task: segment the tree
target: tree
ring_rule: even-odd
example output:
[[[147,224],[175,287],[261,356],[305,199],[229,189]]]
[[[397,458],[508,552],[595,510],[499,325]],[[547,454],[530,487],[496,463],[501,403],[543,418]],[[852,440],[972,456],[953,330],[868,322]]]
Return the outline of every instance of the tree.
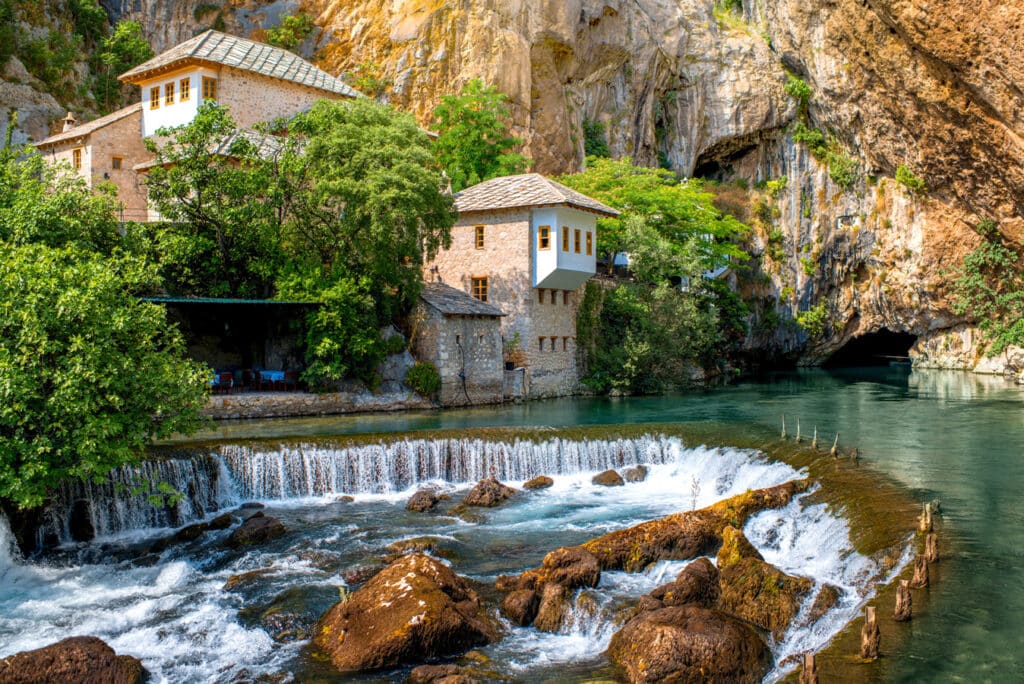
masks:
[[[34,244],[5,248],[0,259],[0,399],[0,497],[24,508],[42,505],[49,490],[68,477],[103,481],[112,468],[139,460],[152,440],[195,429],[201,424],[199,412],[205,398],[206,369],[186,359],[184,344],[176,329],[169,326],[162,306],[141,302],[133,294],[152,287],[156,273],[135,256],[101,257],[71,249]]]
[[[731,259],[744,258],[745,254],[735,243],[749,231],[746,226],[730,215],[723,214],[713,204],[714,195],[705,191],[701,180],[691,179],[680,182],[669,170],[634,166],[628,158],[618,160],[588,157],[586,170],[581,173],[565,176],[559,179],[563,184],[621,210],[623,214],[616,219],[600,219],[597,233],[597,250],[607,261],[610,273],[617,254],[629,251],[629,234],[626,228],[630,216],[641,216],[647,225],[670,243],[680,248],[684,246],[695,254],[702,268],[714,269]]]
[[[168,141],[161,146],[149,138],[146,145],[157,156],[146,180],[149,198],[165,221],[155,235],[167,288],[178,294],[259,298],[270,296],[282,255],[280,249],[281,208],[276,183],[273,153],[279,143],[268,135],[240,131],[226,108],[207,101],[201,105],[195,118],[185,126],[156,131]]]
[[[366,61],[357,65],[352,69],[344,73],[344,80],[355,89],[366,96],[376,99],[381,99],[393,83],[391,79],[382,76],[382,69],[380,65],[373,62]]]
[[[117,76],[153,57],[153,50],[143,34],[142,27],[137,21],[119,21],[111,35],[103,40],[94,68],[97,72],[95,79],[95,96],[105,109],[112,109],[122,102],[122,88]]]
[[[531,161],[513,150],[522,144],[523,140],[509,135],[508,121],[510,114],[506,96],[493,86],[486,86],[477,78],[466,83],[459,95],[442,96],[440,104],[433,111],[435,126],[439,136],[435,144],[439,161],[450,177],[455,191],[491,178],[523,172],[530,167]]]
[[[282,18],[281,26],[267,30],[267,43],[293,52],[309,35],[315,27],[313,18],[303,12],[297,15],[287,15]]]

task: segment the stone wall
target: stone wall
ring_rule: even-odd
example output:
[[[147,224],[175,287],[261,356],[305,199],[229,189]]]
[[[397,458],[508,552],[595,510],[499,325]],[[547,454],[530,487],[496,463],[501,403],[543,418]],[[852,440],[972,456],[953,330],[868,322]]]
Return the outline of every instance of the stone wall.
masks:
[[[439,370],[442,382],[439,400],[443,406],[452,406],[499,403],[503,401],[503,369],[501,336],[499,319],[494,317],[444,315],[429,305],[421,305],[414,341],[416,356],[419,360],[432,362]]]
[[[379,412],[409,410],[422,410],[436,407],[433,403],[409,390],[374,394],[365,389],[321,394],[294,392],[284,392],[214,395],[209,400],[202,414],[217,420],[242,419],[256,419],[332,415],[366,412]]]
[[[425,266],[425,279],[439,278],[446,284],[471,294],[471,278],[486,276],[489,282],[488,303],[495,305],[507,315],[501,322],[501,336],[507,344],[518,334],[523,365],[527,366],[529,394],[532,398],[573,394],[578,386],[575,347],[575,319],[582,291],[539,290],[531,286],[531,211],[526,208],[491,212],[477,212],[461,215],[452,231],[451,249],[441,251],[433,262]],[[484,247],[477,250],[475,243],[475,228],[479,224],[485,226]]]
[[[312,106],[316,101],[324,99],[342,99],[342,96],[332,94],[321,90],[228,67],[221,67],[218,76],[218,102],[228,107],[235,121],[242,127],[250,128],[260,122],[272,121],[277,118],[291,116]]]

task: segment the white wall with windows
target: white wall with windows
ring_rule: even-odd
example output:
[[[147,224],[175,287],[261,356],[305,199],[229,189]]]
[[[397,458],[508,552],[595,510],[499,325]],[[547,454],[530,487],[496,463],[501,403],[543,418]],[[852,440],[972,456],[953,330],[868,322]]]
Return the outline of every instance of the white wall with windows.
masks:
[[[531,224],[532,272],[533,287],[573,291],[596,273],[596,215],[567,207],[545,207],[532,210]],[[548,236],[547,247],[543,245],[543,235],[546,227]]]
[[[143,123],[143,136],[148,137],[154,135],[159,128],[184,125],[193,120],[204,97],[204,79],[208,80],[205,87],[208,96],[211,89],[210,83],[212,80],[215,99],[219,91],[218,71],[202,67],[192,67],[187,69],[152,78],[141,83]]]

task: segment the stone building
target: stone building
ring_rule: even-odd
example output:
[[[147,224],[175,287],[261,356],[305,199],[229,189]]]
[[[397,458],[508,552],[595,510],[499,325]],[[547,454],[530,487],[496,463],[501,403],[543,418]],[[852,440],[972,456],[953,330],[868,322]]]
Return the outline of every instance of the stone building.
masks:
[[[140,87],[142,101],[80,126],[69,112],[63,130],[36,145],[53,162],[65,161],[92,184],[106,179],[116,184],[125,220],[158,220],[158,216],[147,211],[148,205],[144,182],[138,174],[150,167],[153,156],[146,150],[144,140],[162,127],[186,125],[196,116],[200,102],[211,100],[227,106],[244,135],[257,135],[248,129],[258,123],[296,115],[320,99],[360,98],[360,94],[342,81],[286,50],[209,29],[120,75],[120,80]]]
[[[146,149],[141,135],[142,119],[142,106],[137,103],[87,123],[79,123],[70,112],[65,119],[62,132],[42,140],[36,146],[46,159],[54,163],[65,163],[84,177],[90,188],[102,182],[111,182],[116,186],[121,208],[122,220],[143,221],[147,219],[147,198],[144,184],[132,168],[153,158]]]
[[[502,357],[501,322],[504,313],[496,307],[440,282],[425,282],[422,291],[414,329],[413,344],[417,359],[433,363],[439,370],[442,383],[439,399],[442,404],[448,406],[497,403],[504,400],[504,371]]]
[[[618,211],[536,173],[494,179],[471,187],[454,195],[459,217],[452,231],[452,244],[425,267],[425,280],[439,280],[480,300],[500,307],[507,314],[500,326],[506,354],[526,369],[528,393],[532,398],[573,394],[578,388],[576,349],[576,315],[584,284],[596,271],[596,218],[618,216]]]

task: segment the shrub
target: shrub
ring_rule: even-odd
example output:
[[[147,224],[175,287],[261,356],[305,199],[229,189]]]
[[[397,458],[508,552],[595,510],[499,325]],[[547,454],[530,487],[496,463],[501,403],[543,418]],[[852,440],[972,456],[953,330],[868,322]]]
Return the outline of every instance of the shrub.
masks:
[[[441,378],[437,368],[433,363],[420,361],[413,365],[407,372],[405,378],[405,384],[422,396],[429,398],[435,397],[441,388]]]
[[[991,344],[986,353],[990,356],[1003,352],[1008,346],[1024,346],[1024,257],[1019,250],[1005,243],[999,235],[997,223],[984,221],[976,229],[987,237],[976,250],[966,255],[953,283],[953,308],[956,313],[967,316],[978,322],[979,327]]]
[[[816,273],[817,267],[816,262],[811,258],[805,257],[801,257],[800,260],[802,268],[804,274],[808,276],[812,276]]]
[[[821,336],[825,330],[829,322],[828,314],[825,302],[821,302],[813,308],[799,313],[796,317],[796,323],[813,339]]]
[[[788,73],[786,82],[784,85],[784,89],[787,94],[796,101],[803,111],[809,104],[812,91],[809,85],[803,80],[792,73]]]
[[[585,156],[605,157],[609,157],[610,153],[606,135],[606,127],[601,121],[583,120],[582,127],[584,138]]]
[[[846,155],[837,149],[830,149],[826,155],[826,159],[829,169],[829,175],[833,182],[844,189],[849,189],[856,181],[858,177],[858,164],[856,160]]]
[[[924,192],[926,188],[925,181],[917,176],[910,170],[908,166],[902,164],[897,167],[895,176],[895,180],[909,189],[912,193],[917,194]]]
[[[401,353],[405,351],[407,347],[405,339],[400,335],[392,335],[385,340],[384,353],[389,356]]]
[[[315,27],[313,18],[301,12],[297,15],[287,15],[282,18],[281,27],[267,29],[267,43],[292,52],[312,32]]]
[[[766,182],[766,188],[767,192],[773,199],[777,199],[781,193],[786,188],[787,182],[787,176],[782,176],[775,180],[770,180]]]

